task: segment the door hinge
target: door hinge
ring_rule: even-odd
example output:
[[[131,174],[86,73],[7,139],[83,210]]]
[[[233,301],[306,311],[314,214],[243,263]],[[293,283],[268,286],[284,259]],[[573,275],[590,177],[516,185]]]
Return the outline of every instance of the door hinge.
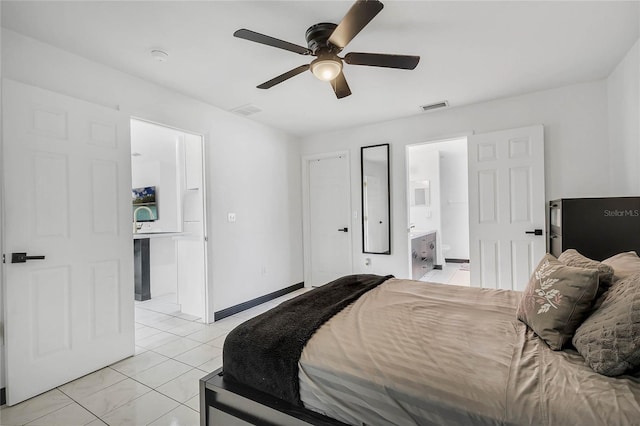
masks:
[[[4,253],[2,255],[2,262],[3,264],[7,262],[5,262],[6,257]]]

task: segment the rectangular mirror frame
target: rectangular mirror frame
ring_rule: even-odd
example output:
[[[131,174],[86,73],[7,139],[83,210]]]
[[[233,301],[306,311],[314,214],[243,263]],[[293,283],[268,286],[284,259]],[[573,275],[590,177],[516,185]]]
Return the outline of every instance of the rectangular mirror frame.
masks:
[[[363,253],[376,254],[380,254],[391,255],[391,229],[390,206],[390,178],[389,155],[389,143],[361,147],[361,203],[362,247]],[[386,219],[387,225],[384,230],[386,231],[386,241],[382,241],[382,246],[377,250],[369,244],[372,236],[368,235],[367,227],[364,220],[369,218],[369,213],[366,204],[366,193],[367,189],[365,186],[365,166],[366,168],[365,157],[368,149],[385,147],[384,158],[386,173],[386,194],[382,194],[380,198],[382,202],[386,201],[386,205],[382,206],[382,210],[387,210],[382,212],[383,219]],[[381,238],[384,239],[384,234]]]

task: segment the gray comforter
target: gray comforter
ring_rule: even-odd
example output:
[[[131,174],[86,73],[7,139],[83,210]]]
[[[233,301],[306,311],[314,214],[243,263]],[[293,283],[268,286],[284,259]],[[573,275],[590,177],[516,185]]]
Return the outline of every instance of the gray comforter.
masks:
[[[408,425],[640,425],[640,378],[629,376],[610,378],[593,372],[575,350],[552,351],[516,318],[516,308],[521,292],[461,287],[392,279],[367,293],[323,325],[308,342],[299,361],[300,396],[306,407],[351,424],[381,425],[385,424]]]

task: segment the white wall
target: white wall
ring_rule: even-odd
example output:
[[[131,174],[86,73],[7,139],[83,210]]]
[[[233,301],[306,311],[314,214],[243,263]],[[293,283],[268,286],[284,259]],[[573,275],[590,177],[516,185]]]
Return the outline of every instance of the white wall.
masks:
[[[440,162],[441,178],[441,196],[442,252],[444,257],[451,259],[469,259],[469,216],[468,193],[468,174],[467,141],[464,140],[445,142],[447,146],[455,145],[457,149],[444,152]],[[444,250],[445,245],[448,249]]]
[[[207,176],[207,187],[209,295],[215,312],[303,281],[300,156],[299,139],[281,131],[256,123],[177,93],[10,31],[3,29],[2,46],[2,62],[4,77],[104,105],[117,106],[128,115],[205,135]],[[237,212],[237,223],[227,223],[227,212]]]
[[[427,204],[419,204],[411,203],[409,215],[410,223],[415,226],[414,231],[441,231],[440,204],[440,155],[438,150],[429,150],[427,145],[421,145],[416,147],[412,147],[409,162],[410,173],[409,177],[410,187],[412,189],[424,186],[423,181],[429,181],[429,199]]]
[[[370,255],[373,264],[366,269],[360,247],[361,236],[359,221],[352,222],[354,272],[390,273],[400,277],[409,277],[406,237],[408,221],[405,187],[406,180],[405,145],[450,138],[471,132],[480,133],[541,123],[545,126],[546,199],[607,195],[615,192],[617,185],[610,185],[608,172],[609,156],[607,121],[607,85],[605,81],[596,81],[473,105],[432,112],[382,123],[310,136],[303,140],[302,155],[343,150],[350,150],[351,156],[353,205],[358,206],[360,197],[359,178],[359,147],[388,142],[391,146],[392,255]]]
[[[132,188],[156,186],[156,193],[158,221],[144,223],[143,231],[182,232],[182,214],[181,209],[183,170],[182,159],[179,155],[179,149],[183,143],[185,134],[177,130],[137,120],[131,120],[131,152],[142,155],[132,156]]]
[[[639,39],[607,79],[608,105],[608,135],[611,148],[609,165],[610,189],[612,194],[623,196],[640,196],[640,70],[640,41]]]

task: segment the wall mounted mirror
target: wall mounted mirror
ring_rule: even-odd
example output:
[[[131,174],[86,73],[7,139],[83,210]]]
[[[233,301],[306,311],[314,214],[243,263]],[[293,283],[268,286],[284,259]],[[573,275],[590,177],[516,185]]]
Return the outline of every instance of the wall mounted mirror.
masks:
[[[361,171],[362,193],[362,212],[363,252],[375,254],[391,254],[390,245],[390,212],[389,169],[389,144],[361,147]]]

